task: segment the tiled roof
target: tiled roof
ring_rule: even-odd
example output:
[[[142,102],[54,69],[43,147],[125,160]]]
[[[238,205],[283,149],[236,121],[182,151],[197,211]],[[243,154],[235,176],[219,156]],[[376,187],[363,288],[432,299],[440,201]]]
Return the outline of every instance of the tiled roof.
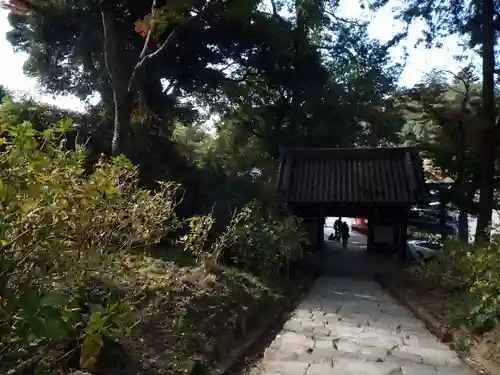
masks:
[[[278,186],[284,200],[290,203],[370,204],[385,205],[403,204],[408,205],[427,201],[428,191],[425,183],[421,159],[414,148],[368,148],[346,149],[283,149],[280,168]]]

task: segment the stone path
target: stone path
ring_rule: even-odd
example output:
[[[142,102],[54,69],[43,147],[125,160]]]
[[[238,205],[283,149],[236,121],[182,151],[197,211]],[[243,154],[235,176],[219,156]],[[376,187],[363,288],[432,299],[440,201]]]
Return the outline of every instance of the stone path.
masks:
[[[375,281],[321,277],[316,283],[309,294],[294,312],[281,331],[267,349],[261,362],[248,371],[254,375],[473,375],[473,371],[459,359],[455,353],[430,333],[420,321],[391,297]]]

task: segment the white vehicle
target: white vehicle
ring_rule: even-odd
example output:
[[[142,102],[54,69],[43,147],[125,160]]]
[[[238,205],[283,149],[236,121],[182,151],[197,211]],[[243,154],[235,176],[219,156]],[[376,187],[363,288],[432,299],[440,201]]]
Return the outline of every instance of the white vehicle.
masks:
[[[442,245],[438,243],[429,241],[429,240],[422,239],[420,240],[409,240],[407,243],[407,249],[409,261],[424,261],[430,259],[435,256],[435,252],[442,249]]]
[[[437,233],[441,231],[439,213],[434,210],[430,209],[417,209],[415,208],[411,210],[417,215],[410,218],[410,225],[411,225],[417,228],[423,228]],[[445,228],[447,236],[458,236],[458,224],[456,218],[449,214],[445,214]]]

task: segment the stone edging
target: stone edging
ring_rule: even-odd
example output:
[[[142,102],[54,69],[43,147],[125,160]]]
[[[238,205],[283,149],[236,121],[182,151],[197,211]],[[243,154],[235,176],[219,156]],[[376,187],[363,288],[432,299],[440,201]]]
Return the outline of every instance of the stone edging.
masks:
[[[392,285],[392,283],[381,275],[375,275],[374,279],[400,303],[405,306],[419,319],[424,322],[425,326],[444,343],[451,345],[462,343],[464,338],[471,335],[464,327],[458,328],[449,328],[440,323],[417,302],[411,299],[406,295]],[[470,351],[468,356],[463,355],[463,353],[457,353],[471,368],[479,374],[500,375],[500,369],[496,364],[480,355],[475,346],[471,346]]]
[[[224,360],[211,371],[211,375],[226,375],[238,365],[240,364],[247,354],[265,335],[280,319],[293,306],[306,295],[310,288],[317,278],[316,275],[306,275],[307,277],[305,285],[297,288],[297,292],[292,294],[289,298],[282,303],[278,308],[262,318],[263,323],[255,330],[247,335],[242,344],[230,352]]]

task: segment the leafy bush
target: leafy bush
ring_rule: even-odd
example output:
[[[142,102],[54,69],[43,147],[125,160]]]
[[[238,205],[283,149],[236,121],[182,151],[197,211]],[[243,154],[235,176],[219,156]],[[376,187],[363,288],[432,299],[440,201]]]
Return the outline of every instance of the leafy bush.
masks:
[[[278,274],[283,270],[288,272],[291,262],[302,258],[303,246],[307,243],[306,234],[301,227],[301,222],[296,216],[280,214],[277,209],[268,207],[256,201],[252,201],[243,208],[235,217],[217,244],[219,253],[224,254],[225,258],[230,260],[236,267],[250,271],[254,273],[263,275]]]
[[[469,249],[462,246],[458,240],[450,240],[444,244],[442,251],[436,252],[436,256],[430,262],[417,264],[413,267],[412,271],[419,276],[452,292],[466,290],[469,282],[469,273],[468,268],[469,264],[467,260]],[[435,238],[426,237],[430,242]]]
[[[188,305],[196,311],[197,305],[185,296],[191,291],[194,301],[215,300],[210,283],[226,287],[222,300],[234,301],[223,311],[230,315],[251,308],[243,306],[237,310],[233,305],[236,294],[244,295],[247,306],[253,306],[249,299],[262,300],[266,289],[259,280],[245,277],[231,285],[219,275],[232,275],[216,267],[208,271],[206,266],[220,264],[223,259],[230,259],[232,265],[260,276],[270,276],[289,269],[290,262],[301,257],[305,236],[297,218],[283,214],[260,203],[251,202],[236,215],[223,233],[215,236],[211,230],[215,220],[211,215],[189,218],[190,231],[179,244],[174,240],[169,245],[180,245],[200,263],[186,272],[167,263],[147,256],[144,250],[150,244],[157,244],[168,231],[173,231],[180,221],[175,214],[178,184],[162,183],[156,193],[140,188],[137,182],[137,171],[127,159],[121,157],[100,162],[92,174],[85,177],[83,167],[85,149],[67,150],[63,142],[71,124],[64,121],[43,131],[36,131],[28,122],[17,126],[0,126],[0,164],[0,373],[22,367],[40,370],[44,358],[54,358],[52,365],[62,356],[76,358],[76,367],[92,370],[101,355],[107,338],[114,340],[126,337],[139,320],[161,313],[162,326],[170,324],[164,331],[171,333],[185,328],[180,317]],[[162,342],[180,342],[188,336],[183,332],[172,341],[162,337]],[[200,328],[192,325],[197,322],[187,319],[191,331],[198,337]],[[220,314],[221,303],[217,302],[218,309],[208,303],[213,314]],[[168,302],[178,294],[185,305]],[[177,272],[197,278],[188,280],[179,279]],[[171,316],[165,316],[166,310],[157,306],[169,306]],[[213,320],[227,323],[227,319],[213,316]]]
[[[463,245],[457,240],[447,242],[444,247],[430,263],[416,265],[412,271],[419,277],[443,288],[450,293],[455,293],[463,298],[466,308],[463,317],[471,328],[477,332],[485,332],[500,322],[500,238],[494,238],[490,246],[473,248],[472,246]]]
[[[59,342],[76,342],[81,367],[91,369],[96,362],[105,336],[123,335],[131,325],[133,307],[124,297],[114,295],[108,290],[96,295],[95,279],[101,279],[106,270],[112,270],[115,255],[126,249],[157,242],[164,233],[166,224],[174,218],[176,184],[165,184],[155,193],[141,189],[136,184],[137,170],[124,158],[116,158],[99,164],[91,176],[83,177],[84,150],[64,151],[64,134],[68,129],[68,123],[63,122],[56,126],[37,133],[29,123],[7,128],[3,126],[0,133],[9,135],[0,141],[0,318],[1,354],[11,365],[26,357],[39,355],[42,347]]]
[[[211,215],[200,217],[194,217],[190,219],[190,233],[183,239],[186,250],[197,257],[202,262],[210,261],[215,264],[225,263],[250,272],[256,275],[265,276],[278,275],[283,270],[289,272],[291,262],[302,258],[303,246],[307,243],[306,235],[302,228],[299,218],[292,215],[279,214],[277,210],[267,207],[256,201],[252,201],[240,210],[233,218],[223,233],[216,238],[207,250],[206,245],[210,232],[215,220]]]

